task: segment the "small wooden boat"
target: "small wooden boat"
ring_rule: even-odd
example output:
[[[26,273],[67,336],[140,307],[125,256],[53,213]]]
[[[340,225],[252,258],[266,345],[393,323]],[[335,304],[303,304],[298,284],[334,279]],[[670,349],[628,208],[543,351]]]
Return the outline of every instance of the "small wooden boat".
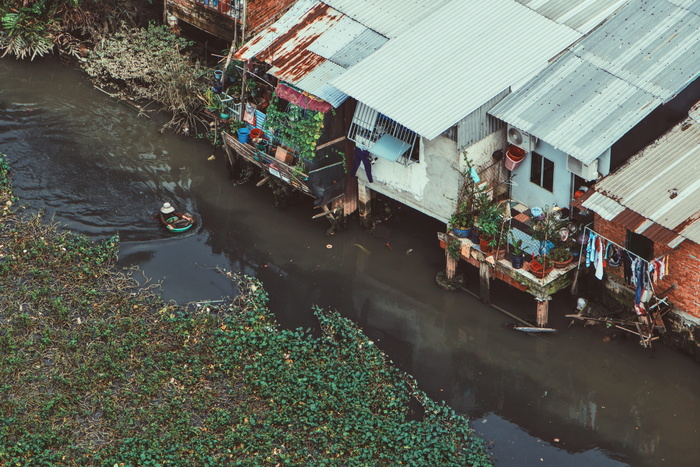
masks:
[[[167,229],[172,232],[184,232],[191,228],[195,224],[195,219],[190,213],[182,213],[175,211],[166,214],[159,212],[158,216],[160,220]]]
[[[513,329],[523,332],[532,333],[552,333],[557,331],[553,328],[535,327],[516,326]]]

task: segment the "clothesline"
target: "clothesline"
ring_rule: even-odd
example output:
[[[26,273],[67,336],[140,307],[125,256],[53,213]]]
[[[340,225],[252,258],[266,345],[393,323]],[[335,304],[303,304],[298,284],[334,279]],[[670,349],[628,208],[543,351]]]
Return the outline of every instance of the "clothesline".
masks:
[[[654,285],[655,281],[651,273],[651,264],[657,263],[662,261],[666,261],[666,257],[669,254],[662,255],[651,261],[646,260],[628,249],[620,245],[595,231],[588,226],[584,226],[584,239],[586,235],[586,229],[591,234],[596,236],[606,241],[624,251],[632,261],[633,265],[637,260],[643,264],[643,269],[646,280],[644,284],[640,283],[638,278],[636,284],[633,277],[633,281],[638,289],[635,297],[635,310],[638,314],[642,314],[636,309],[640,301],[640,291],[643,291],[646,287],[652,294],[652,296],[656,296]]]
[[[584,230],[587,230],[596,235],[604,239],[608,242],[623,250],[629,254],[635,257],[648,264],[654,261],[658,261],[668,256],[668,253],[660,256],[651,261],[646,260],[638,255],[632,252],[628,249],[620,245],[590,228],[589,226],[585,226]]]

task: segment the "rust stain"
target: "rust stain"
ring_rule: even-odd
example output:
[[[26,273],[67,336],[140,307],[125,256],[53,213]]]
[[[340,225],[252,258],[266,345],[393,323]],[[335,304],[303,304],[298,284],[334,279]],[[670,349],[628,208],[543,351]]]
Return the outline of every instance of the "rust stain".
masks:
[[[306,50],[315,41],[333,24],[337,22],[344,16],[325,4],[319,3],[307,12],[300,22],[296,24],[287,31],[275,38],[269,46],[257,54],[257,58],[280,69],[278,77],[290,81],[297,81],[307,75],[326,59]]]

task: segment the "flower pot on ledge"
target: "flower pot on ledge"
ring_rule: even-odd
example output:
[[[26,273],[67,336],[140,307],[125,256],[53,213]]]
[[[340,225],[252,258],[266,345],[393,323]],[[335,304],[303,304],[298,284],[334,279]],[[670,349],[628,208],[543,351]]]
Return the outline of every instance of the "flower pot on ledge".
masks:
[[[554,266],[551,264],[543,264],[541,259],[536,258],[531,261],[530,266],[530,272],[536,277],[541,279],[544,278],[553,270]],[[544,262],[547,263],[552,261],[550,260]]]

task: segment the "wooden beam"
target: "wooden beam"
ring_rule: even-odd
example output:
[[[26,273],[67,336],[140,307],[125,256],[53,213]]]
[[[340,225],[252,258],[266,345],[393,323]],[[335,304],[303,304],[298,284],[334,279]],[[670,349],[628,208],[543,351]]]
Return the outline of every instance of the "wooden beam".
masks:
[[[536,299],[537,301],[536,323],[538,327],[545,327],[548,322],[548,311],[549,297],[543,299]]]
[[[482,302],[486,304],[490,304],[490,272],[491,266],[485,262],[481,262],[479,267],[480,285],[480,295]]]
[[[322,144],[317,146],[315,150],[318,151],[327,147],[343,141],[348,137],[344,136],[343,136],[336,139]]]
[[[256,183],[256,187],[259,187],[265,184],[270,178],[270,176],[268,175],[266,176],[258,182]]]

